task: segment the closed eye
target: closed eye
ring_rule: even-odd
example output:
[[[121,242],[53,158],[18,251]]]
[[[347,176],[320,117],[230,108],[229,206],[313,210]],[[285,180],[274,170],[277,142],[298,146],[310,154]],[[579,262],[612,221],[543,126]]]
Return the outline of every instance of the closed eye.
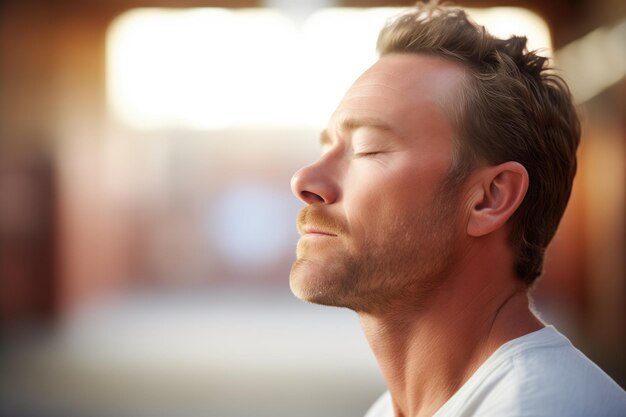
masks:
[[[357,158],[361,158],[374,156],[383,153],[380,151],[371,151],[369,152],[359,152],[354,154],[354,157]]]

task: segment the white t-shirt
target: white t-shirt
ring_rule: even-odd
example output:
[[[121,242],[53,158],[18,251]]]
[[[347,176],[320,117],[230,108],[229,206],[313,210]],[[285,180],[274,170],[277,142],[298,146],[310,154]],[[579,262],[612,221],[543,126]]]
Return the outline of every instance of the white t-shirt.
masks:
[[[572,345],[569,340],[550,325],[542,329],[505,343],[484,362],[463,386],[435,413],[434,417],[626,417],[626,393],[606,374]],[[394,417],[391,396],[387,391],[370,408],[364,417]]]

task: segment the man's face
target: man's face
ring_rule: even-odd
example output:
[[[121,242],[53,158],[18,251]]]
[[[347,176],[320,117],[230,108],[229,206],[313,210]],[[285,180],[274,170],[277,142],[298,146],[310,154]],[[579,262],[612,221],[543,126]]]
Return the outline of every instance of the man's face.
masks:
[[[322,135],[322,155],[317,161],[299,170],[292,178],[292,191],[307,204],[298,217],[298,229],[302,236],[297,247],[297,259],[292,268],[290,282],[293,293],[305,301],[351,308],[356,311],[371,312],[395,302],[414,307],[443,280],[455,254],[456,193],[442,187],[442,181],[450,169],[452,149],[452,129],[442,110],[443,101],[454,99],[463,79],[463,71],[457,64],[434,57],[411,54],[394,54],[384,56],[358,79],[347,92]]]

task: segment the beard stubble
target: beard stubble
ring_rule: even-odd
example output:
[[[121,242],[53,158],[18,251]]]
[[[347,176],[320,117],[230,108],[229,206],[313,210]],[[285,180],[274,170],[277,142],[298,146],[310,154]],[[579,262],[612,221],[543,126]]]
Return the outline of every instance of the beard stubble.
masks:
[[[338,235],[329,241],[327,247],[315,248],[302,241],[298,243],[298,257],[291,270],[290,285],[294,294],[305,301],[325,305],[350,308],[355,311],[373,313],[389,308],[390,304],[401,305],[405,308],[419,308],[428,296],[442,284],[453,262],[455,238],[455,193],[449,189],[439,194],[427,211],[416,212],[409,216],[398,217],[374,229],[371,238],[366,237],[360,242],[351,241],[349,230],[344,222],[328,214],[322,206],[313,205],[305,207],[298,216],[299,231],[307,224]]]

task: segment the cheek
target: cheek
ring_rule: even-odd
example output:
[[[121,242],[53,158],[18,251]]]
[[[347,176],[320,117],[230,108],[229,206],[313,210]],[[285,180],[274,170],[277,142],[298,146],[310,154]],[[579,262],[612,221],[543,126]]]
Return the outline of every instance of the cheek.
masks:
[[[395,198],[386,175],[377,167],[370,166],[369,169],[353,169],[345,178],[342,202],[343,213],[347,223],[352,244],[356,246],[354,250],[358,251],[362,245],[372,240],[382,229],[390,212],[394,211],[392,202]]]
[[[418,213],[427,211],[432,202],[446,166],[438,160],[419,161],[407,158],[397,158],[392,162],[385,165],[373,163],[355,167],[346,175],[343,190],[343,204],[344,214],[352,236],[362,241],[377,241],[385,237],[380,235],[395,229],[398,224],[404,223]]]
[[[343,201],[344,215],[353,236],[363,241],[383,239],[380,235],[407,221],[419,213],[426,213],[431,210],[441,181],[448,170],[450,158],[446,152],[413,152],[407,151],[395,153],[379,161],[361,161],[352,165],[344,178],[343,187]]]

